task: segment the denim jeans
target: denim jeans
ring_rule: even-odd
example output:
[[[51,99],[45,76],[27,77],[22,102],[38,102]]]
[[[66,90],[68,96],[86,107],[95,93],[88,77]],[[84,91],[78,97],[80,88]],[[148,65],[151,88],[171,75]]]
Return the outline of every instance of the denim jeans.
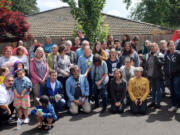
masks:
[[[161,84],[163,82],[159,79],[150,78],[150,83],[152,90],[152,103],[154,103],[158,105],[160,105],[162,93],[161,90]]]
[[[99,106],[99,99],[101,94],[103,105],[104,110],[107,106],[107,93],[106,86],[104,86],[100,89],[98,89],[95,83],[93,83],[94,87],[95,97],[95,105],[98,106]]]
[[[64,99],[60,99],[58,102],[54,101],[52,103],[53,107],[54,105],[55,112],[63,111],[65,109],[66,105],[66,101]]]
[[[176,76],[178,77],[175,77],[169,80],[168,83],[171,94],[171,100],[172,106],[178,106],[176,107],[180,108],[180,76]]]

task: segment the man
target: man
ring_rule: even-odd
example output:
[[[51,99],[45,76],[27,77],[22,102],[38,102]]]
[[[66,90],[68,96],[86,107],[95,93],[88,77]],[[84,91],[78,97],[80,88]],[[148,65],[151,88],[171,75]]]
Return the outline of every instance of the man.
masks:
[[[12,76],[8,75],[7,75],[4,80],[4,82],[1,86],[0,84],[0,123],[3,122],[8,121],[9,119],[12,115],[14,110],[13,103],[14,95],[12,89],[13,83],[14,81]]]
[[[78,66],[80,70],[81,74],[85,74],[87,70],[91,65],[93,61],[93,54],[91,52],[90,46],[85,46],[84,51],[84,55],[80,56],[78,60]],[[89,84],[92,84],[92,79],[90,73],[89,73],[87,77],[88,79]],[[89,89],[90,94],[90,98],[92,98],[92,85],[90,85],[90,91]]]
[[[161,40],[160,43],[160,52],[165,55],[166,55],[167,51],[167,44],[166,40]]]
[[[137,48],[136,48],[138,44],[139,38],[138,36],[135,36],[131,42],[131,45],[134,50],[137,50]]]
[[[146,100],[149,93],[149,82],[146,78],[142,77],[143,68],[141,67],[136,67],[135,70],[135,78],[134,76],[131,80],[130,78],[128,89],[128,91],[131,101],[131,111],[135,114],[139,113],[141,114],[145,114],[147,111],[147,105]]]
[[[150,80],[150,84],[152,89],[152,103],[148,106],[151,107],[159,108],[161,107],[160,105],[162,93],[161,90],[161,85],[163,78],[163,72],[162,68],[164,63],[164,56],[163,54],[158,52],[158,48],[159,50],[157,43],[152,43],[151,46],[151,50],[150,54],[147,54],[146,58],[145,69],[145,73],[149,80]]]
[[[87,78],[80,74],[80,73],[79,69],[77,65],[73,65],[70,69],[70,73],[72,75],[67,79],[66,84],[66,91],[68,98],[68,102],[69,110],[71,114],[78,114],[79,108],[80,107],[82,107],[84,112],[86,113],[90,113],[91,111],[91,106],[89,102],[88,103],[89,89],[89,85],[87,79]]]
[[[95,96],[95,103],[96,107],[99,107],[99,98],[101,94],[103,105],[103,109],[102,107],[101,113],[104,113],[106,111],[107,105],[107,92],[106,87],[109,80],[108,71],[107,65],[106,62],[101,59],[99,54],[95,54],[93,57],[93,62],[89,68],[87,70],[84,76],[87,76],[90,71],[91,71],[91,76],[93,83],[92,82],[94,93],[93,93]]]
[[[49,37],[47,37],[45,38],[44,51],[46,54],[51,53],[52,49],[52,46],[55,44],[51,43],[51,38]]]
[[[171,100],[172,106],[169,110],[169,111],[173,112],[171,111],[176,111],[176,113],[180,114],[180,51],[176,50],[175,49],[175,45],[174,41],[170,41],[168,44],[168,51],[165,57],[165,74],[168,79],[169,88],[171,93]]]
[[[81,47],[80,44],[80,38],[78,37],[76,37],[74,41],[74,45],[72,46],[71,50],[75,52],[75,51]]]
[[[61,111],[65,108],[66,104],[66,102],[64,98],[64,93],[62,84],[57,79],[57,71],[55,70],[51,70],[49,74],[50,76],[47,80],[44,86],[43,91],[43,95],[47,95],[49,97],[50,101],[50,103],[54,106],[55,112],[57,112]]]
[[[77,64],[77,60],[76,53],[73,51],[71,51],[72,43],[70,40],[67,40],[65,44],[66,48],[66,54],[69,56],[71,64]]]
[[[86,40],[85,39],[82,43],[82,44],[81,48],[77,49],[76,52],[77,59],[79,59],[80,56],[84,54],[84,50],[83,52],[85,46],[90,46],[89,42]]]
[[[79,37],[80,41],[80,45],[82,45],[84,40],[90,41],[89,40],[89,39],[85,37],[83,33],[81,32],[83,31],[78,30],[76,33],[77,37]]]

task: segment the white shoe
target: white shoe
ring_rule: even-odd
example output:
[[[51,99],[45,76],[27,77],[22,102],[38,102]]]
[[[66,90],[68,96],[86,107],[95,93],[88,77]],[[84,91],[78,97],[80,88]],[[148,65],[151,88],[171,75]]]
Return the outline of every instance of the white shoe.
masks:
[[[170,112],[173,112],[177,110],[177,107],[173,106],[167,110]]]
[[[178,108],[176,112],[178,114],[180,114],[180,108]]]
[[[30,122],[29,118],[25,118],[24,121],[25,124],[28,124]]]

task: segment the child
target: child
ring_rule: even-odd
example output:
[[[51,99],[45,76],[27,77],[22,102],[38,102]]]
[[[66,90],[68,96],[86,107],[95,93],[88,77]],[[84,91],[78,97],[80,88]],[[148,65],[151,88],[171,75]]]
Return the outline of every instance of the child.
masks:
[[[57,80],[57,71],[53,70],[51,71],[50,72],[50,76],[47,80],[44,87],[43,91],[43,95],[47,95],[49,97],[50,101],[50,102],[54,107],[56,113],[63,110],[64,108],[65,110],[66,102],[63,97],[64,97],[63,92],[62,84]]]
[[[14,65],[14,70],[12,74],[14,77],[17,77],[17,72],[16,74],[17,70],[22,69],[26,70],[25,71],[25,76],[29,77],[28,76],[28,71],[24,68],[24,64],[22,62],[18,61],[16,61]]]
[[[22,121],[23,123],[22,118],[23,113],[25,117],[24,122],[25,124],[29,123],[28,113],[28,109],[30,106],[30,92],[29,92],[32,86],[32,84],[29,78],[25,76],[25,72],[24,69],[21,69],[17,70],[17,76],[14,80],[14,87],[13,85],[14,93],[14,106],[17,110],[18,114],[18,121],[21,121],[22,124]]]
[[[41,129],[42,128],[44,123],[49,123],[47,124],[49,125],[45,126],[45,130],[48,130],[52,128],[52,124],[56,119],[57,121],[57,116],[54,110],[54,108],[50,102],[49,103],[49,98],[45,95],[44,95],[40,97],[39,101],[40,105],[37,106],[36,109],[32,110],[31,114],[35,116],[36,116],[37,119],[40,124],[39,123],[38,129]]]
[[[3,83],[4,79],[4,77],[10,73],[10,70],[6,67],[0,67],[0,85]]]

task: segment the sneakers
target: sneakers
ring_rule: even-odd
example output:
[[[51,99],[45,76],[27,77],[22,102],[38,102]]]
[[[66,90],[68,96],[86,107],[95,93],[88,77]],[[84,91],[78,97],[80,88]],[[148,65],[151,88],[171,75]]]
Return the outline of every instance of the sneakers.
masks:
[[[155,103],[152,103],[148,105],[148,109],[149,108],[155,107]]]
[[[180,114],[180,108],[178,108],[176,112],[178,114]]]
[[[170,112],[173,112],[177,110],[177,107],[173,106],[167,110]]]
[[[30,122],[29,118],[25,118],[24,121],[25,124],[28,124]]]

